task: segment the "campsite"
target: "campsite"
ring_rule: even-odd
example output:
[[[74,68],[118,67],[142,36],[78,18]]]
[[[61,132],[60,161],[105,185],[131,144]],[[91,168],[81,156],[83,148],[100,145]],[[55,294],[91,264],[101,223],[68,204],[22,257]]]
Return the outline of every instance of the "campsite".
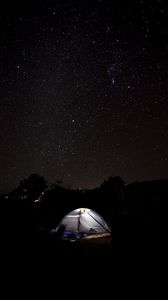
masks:
[[[145,277],[148,286],[151,278],[166,277],[167,271],[167,242],[168,164],[168,0],[51,0],[0,0],[0,196],[0,273],[1,281],[5,281],[7,287],[0,298],[19,299],[14,295],[11,282],[16,281],[14,287],[19,291],[23,290],[21,300],[39,298],[39,294],[49,281],[45,298],[49,300],[49,290],[54,289],[54,299],[62,299],[65,290],[68,294],[68,298],[96,298],[95,293],[103,290],[103,300],[113,299],[116,277],[120,286],[117,291],[125,290],[122,283],[128,280],[127,286],[131,292],[135,281],[140,284],[133,298],[136,300]],[[92,297],[88,292],[88,286],[95,291]],[[145,292],[141,298],[153,298]],[[40,281],[37,294],[33,294]],[[154,298],[162,299],[160,294]],[[13,294],[8,297],[8,290]],[[158,285],[152,282],[153,288]],[[23,288],[23,281],[27,286]]]
[[[58,184],[48,188],[40,186],[41,178],[38,174],[33,174],[21,182],[17,188],[8,194],[1,196],[1,274],[3,274],[3,280],[9,284],[16,282],[15,289],[21,291],[20,285],[25,286],[25,291],[43,293],[44,290],[55,295],[59,293],[68,295],[80,288],[94,291],[94,295],[103,292],[104,298],[115,292],[133,293],[133,287],[139,286],[138,291],[145,283],[150,291],[149,277],[151,282],[158,282],[158,275],[165,266],[167,251],[166,229],[167,225],[166,209],[168,193],[168,180],[163,180],[144,182],[136,182],[127,186],[120,177],[111,177],[104,181],[101,186],[91,190],[69,190]],[[35,182],[34,177],[37,181],[34,186],[29,182]]]
[[[39,192],[39,185],[32,187],[29,183],[35,177],[40,179],[37,174],[32,175],[8,195],[1,196],[1,227],[2,253],[7,259],[7,264],[14,265],[22,261],[24,265],[29,266],[29,260],[33,269],[38,263],[42,266],[48,266],[58,268],[59,262],[71,264],[78,258],[84,263],[98,263],[104,268],[108,265],[112,266],[113,271],[119,267],[128,266],[134,268],[138,266],[142,268],[146,263],[150,265],[155,258],[155,265],[164,258],[165,244],[164,236],[167,220],[165,216],[166,204],[166,200],[168,196],[168,180],[162,180],[147,182],[137,182],[127,186],[120,177],[111,177],[107,180],[103,182],[101,186],[93,190],[78,191],[80,190],[69,190],[59,185],[48,189],[40,196],[42,191]],[[24,192],[27,184],[27,193]]]

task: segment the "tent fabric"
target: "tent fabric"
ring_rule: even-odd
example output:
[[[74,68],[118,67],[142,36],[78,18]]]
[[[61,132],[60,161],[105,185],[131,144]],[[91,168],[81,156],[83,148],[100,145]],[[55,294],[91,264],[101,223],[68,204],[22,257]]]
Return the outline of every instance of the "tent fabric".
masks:
[[[60,234],[61,236],[66,237],[75,236],[73,237],[80,238],[81,236],[85,236],[89,234],[96,233],[110,232],[110,229],[107,224],[100,215],[96,212],[90,209],[84,208],[79,208],[70,212],[66,215],[65,216],[59,224],[57,228],[56,227],[56,232]]]

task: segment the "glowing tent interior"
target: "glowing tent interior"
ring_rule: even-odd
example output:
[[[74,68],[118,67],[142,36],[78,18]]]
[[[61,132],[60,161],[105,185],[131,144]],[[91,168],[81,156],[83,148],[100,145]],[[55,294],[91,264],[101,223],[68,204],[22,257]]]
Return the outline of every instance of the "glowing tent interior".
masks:
[[[110,232],[110,228],[109,227],[102,217],[96,212],[90,209],[86,208],[79,208],[72,211],[65,215],[65,216],[59,224],[56,229],[56,233],[61,237],[70,238],[74,238],[78,239],[85,236],[90,235],[88,234],[101,233]]]

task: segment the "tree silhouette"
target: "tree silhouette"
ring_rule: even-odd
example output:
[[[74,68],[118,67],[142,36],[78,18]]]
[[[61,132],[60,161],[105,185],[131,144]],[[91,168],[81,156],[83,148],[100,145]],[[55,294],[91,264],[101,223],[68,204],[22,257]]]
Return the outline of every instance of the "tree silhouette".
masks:
[[[112,209],[115,211],[117,211],[119,209],[123,208],[123,206],[125,198],[125,183],[120,176],[115,176],[117,177],[110,177],[102,183],[101,188],[101,189],[105,195],[109,198],[112,205]]]
[[[32,174],[26,179],[21,180],[19,185],[12,193],[15,199],[16,198],[28,200],[29,200],[33,201],[38,198],[41,194],[47,187],[47,183],[43,177],[38,175],[39,174]]]

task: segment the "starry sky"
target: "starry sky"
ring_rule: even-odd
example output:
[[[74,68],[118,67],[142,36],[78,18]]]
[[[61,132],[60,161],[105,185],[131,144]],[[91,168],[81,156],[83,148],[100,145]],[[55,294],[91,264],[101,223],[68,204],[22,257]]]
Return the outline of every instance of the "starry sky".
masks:
[[[121,176],[126,183],[135,181],[168,178],[168,60],[168,2],[163,0],[99,0],[25,1],[17,1],[1,0],[0,7],[0,145],[0,191],[6,192],[16,187],[22,179],[33,173],[43,176],[50,184],[62,179],[64,185],[74,187],[81,186],[92,188],[99,185],[110,176]]]

